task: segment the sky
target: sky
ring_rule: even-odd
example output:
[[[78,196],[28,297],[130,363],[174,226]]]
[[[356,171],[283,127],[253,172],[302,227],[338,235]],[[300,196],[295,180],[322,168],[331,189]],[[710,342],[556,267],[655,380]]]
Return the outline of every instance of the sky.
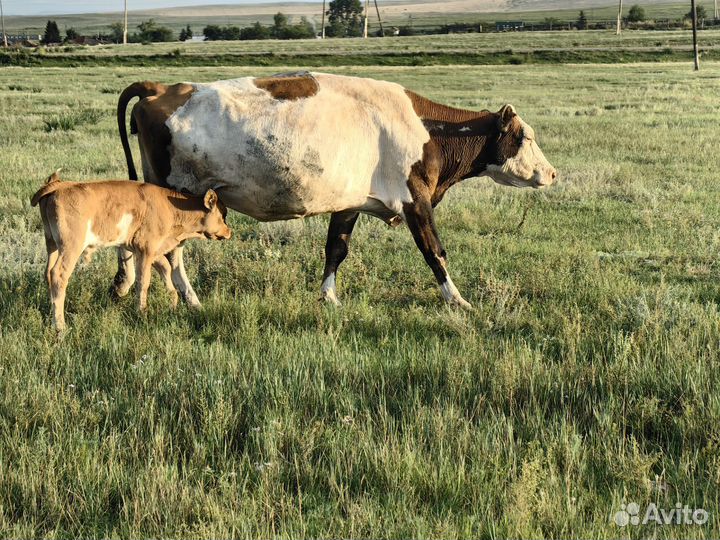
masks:
[[[82,13],[118,12],[123,10],[123,0],[58,0],[54,1],[44,0],[1,0],[5,15],[52,15]],[[147,9],[182,6],[212,5],[225,4],[247,4],[270,3],[274,0],[128,0],[128,9]],[[305,2],[309,0],[282,0],[283,3],[290,2]]]

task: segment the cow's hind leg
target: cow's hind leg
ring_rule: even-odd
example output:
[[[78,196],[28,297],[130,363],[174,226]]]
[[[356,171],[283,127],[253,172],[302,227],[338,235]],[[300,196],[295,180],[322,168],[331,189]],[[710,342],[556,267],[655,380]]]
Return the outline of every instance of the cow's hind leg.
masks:
[[[359,215],[359,212],[338,212],[331,215],[325,250],[325,266],[323,274],[323,280],[321,288],[322,295],[321,299],[326,301],[335,305],[340,305],[336,295],[336,274],[339,266],[347,256],[349,243],[352,232]]]
[[[184,267],[183,256],[183,247],[179,246],[169,253],[166,256],[171,268],[172,281],[176,288],[182,296],[184,301],[192,308],[201,308],[201,304],[189,281]]]
[[[439,238],[434,222],[433,211],[429,196],[426,191],[424,183],[417,181],[413,184],[412,176],[409,183],[413,197],[413,202],[404,204],[405,219],[417,245],[423,255],[426,262],[433,272],[438,282],[445,301],[452,305],[456,305],[470,310],[471,305],[463,299],[450,277],[447,270],[447,257]]]

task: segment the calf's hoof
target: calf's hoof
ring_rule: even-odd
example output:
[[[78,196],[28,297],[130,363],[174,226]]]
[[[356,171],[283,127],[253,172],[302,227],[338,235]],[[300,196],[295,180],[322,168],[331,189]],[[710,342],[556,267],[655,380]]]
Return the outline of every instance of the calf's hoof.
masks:
[[[117,302],[118,301],[129,293],[130,288],[120,288],[114,284],[109,288],[108,292],[112,300]]]

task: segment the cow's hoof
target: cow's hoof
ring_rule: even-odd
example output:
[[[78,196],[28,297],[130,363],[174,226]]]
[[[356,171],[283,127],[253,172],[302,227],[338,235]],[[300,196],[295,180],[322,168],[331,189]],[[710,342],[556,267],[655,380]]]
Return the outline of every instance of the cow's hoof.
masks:
[[[457,296],[449,299],[447,303],[451,306],[461,308],[469,311],[473,309],[472,305],[461,297]]]
[[[327,291],[322,291],[322,295],[320,301],[333,306],[337,307],[341,307],[341,302],[337,298],[333,290],[325,290]]]

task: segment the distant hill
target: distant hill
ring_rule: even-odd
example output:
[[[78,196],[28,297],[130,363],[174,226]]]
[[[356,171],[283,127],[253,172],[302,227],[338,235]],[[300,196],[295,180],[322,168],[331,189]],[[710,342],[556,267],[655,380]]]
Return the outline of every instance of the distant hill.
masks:
[[[506,18],[511,14],[514,19],[537,21],[549,16],[564,20],[575,20],[580,9],[590,10],[587,14],[591,20],[610,19],[614,17],[616,5],[612,0],[509,0],[458,0],[436,1],[412,0],[378,0],[383,21],[391,25],[435,26],[453,22],[481,20],[490,22]],[[258,21],[264,24],[272,24],[272,15],[280,11],[294,18],[305,16],[316,25],[320,25],[322,6],[321,2],[300,2],[294,3],[223,4],[188,7],[180,7],[130,11],[129,25],[132,32],[141,20],[152,18],[177,30],[189,24],[198,32],[207,24],[213,24],[246,26]],[[8,33],[41,33],[48,19],[56,20],[62,32],[70,27],[89,35],[106,32],[110,23],[122,20],[122,13],[91,13],[71,15],[19,16],[7,16],[5,20]],[[667,16],[688,11],[687,2],[680,3],[676,0],[637,0],[643,5],[650,16]],[[712,0],[700,0],[699,4],[706,4],[707,11],[712,12]],[[370,14],[371,27],[377,23],[374,8]],[[629,0],[627,8],[634,1]]]

